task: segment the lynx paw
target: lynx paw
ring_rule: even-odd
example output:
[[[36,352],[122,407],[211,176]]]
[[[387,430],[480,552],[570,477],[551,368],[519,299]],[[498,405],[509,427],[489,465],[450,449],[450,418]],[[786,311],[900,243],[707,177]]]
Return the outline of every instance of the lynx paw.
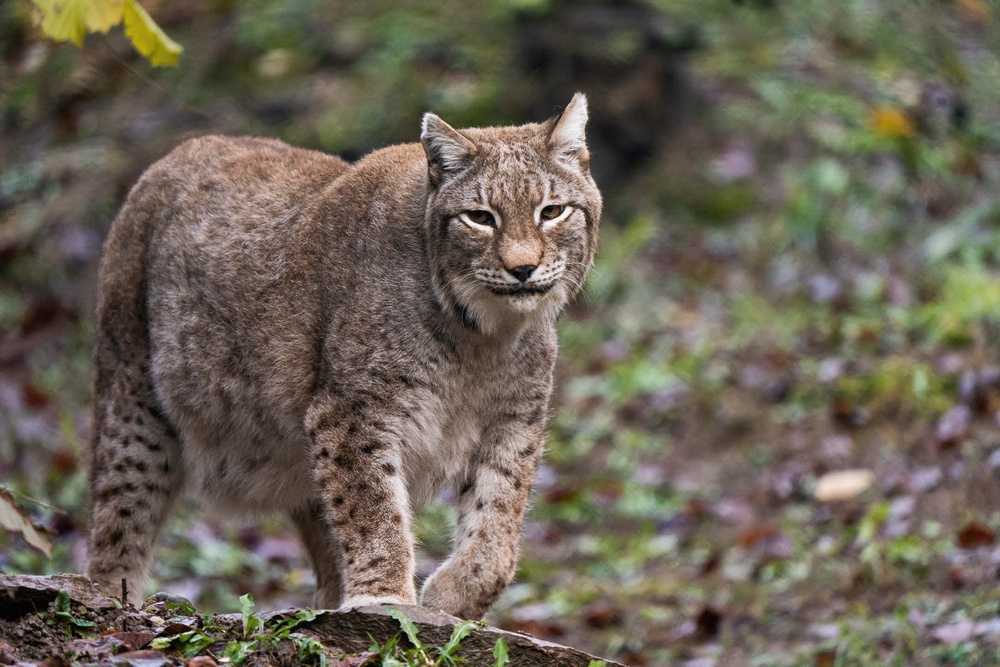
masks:
[[[421,593],[421,606],[441,610],[456,617],[466,619],[481,619],[507,586],[510,580],[499,575],[484,578],[473,576],[460,561],[451,561],[442,566],[426,580]]]
[[[483,616],[485,609],[480,612],[480,607],[489,606],[480,601],[473,601],[468,599],[470,593],[465,586],[461,586],[454,576],[450,576],[448,569],[442,568],[435,573],[426,581],[421,594],[421,605],[428,608],[439,610],[460,618],[477,619]]]
[[[345,599],[341,605],[338,611],[347,611],[354,608],[367,606],[382,605],[414,605],[416,601],[412,599],[407,600],[400,597],[392,596],[385,596],[381,597],[371,596],[352,596]]]

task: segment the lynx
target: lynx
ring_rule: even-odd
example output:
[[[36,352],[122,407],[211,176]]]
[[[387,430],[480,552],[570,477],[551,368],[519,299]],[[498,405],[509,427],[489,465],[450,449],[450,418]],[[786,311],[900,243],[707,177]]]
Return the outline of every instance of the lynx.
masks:
[[[429,112],[423,119],[420,142],[379,149],[355,163],[268,139],[209,136],[188,141],[148,169],[130,193],[107,238],[100,273],[96,328],[89,576],[109,593],[120,594],[125,579],[130,603],[141,600],[158,534],[185,485],[223,511],[282,512],[292,519],[309,554],[318,581],[314,605],[331,608],[378,604],[417,604],[412,513],[447,488],[453,488],[458,515],[451,556],[423,583],[419,604],[466,618],[481,618],[513,579],[530,489],[542,447],[557,348],[554,320],[579,289],[594,259],[602,201],[589,169],[586,98],[578,93],[559,116],[523,126],[457,130]]]

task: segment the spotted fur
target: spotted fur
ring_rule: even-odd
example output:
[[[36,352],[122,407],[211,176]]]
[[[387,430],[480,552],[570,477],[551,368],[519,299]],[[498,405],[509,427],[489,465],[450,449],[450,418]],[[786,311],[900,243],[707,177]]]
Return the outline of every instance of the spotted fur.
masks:
[[[102,260],[96,330],[89,575],[110,593],[118,593],[125,578],[133,602],[141,599],[158,533],[183,487],[190,486],[215,507],[237,511],[283,511],[296,524],[316,569],[318,607],[415,602],[412,512],[449,486],[457,494],[458,516],[452,556],[423,584],[421,603],[467,618],[481,617],[513,578],[529,491],[542,447],[556,351],[555,318],[581,286],[594,258],[601,208],[585,144],[586,100],[578,94],[560,116],[542,124],[457,131],[429,113],[419,143],[381,148],[355,164],[267,139],[206,137],[186,142],[144,174],[112,226]],[[469,212],[490,211],[495,227],[476,225]],[[560,219],[540,220],[542,210],[564,213]]]

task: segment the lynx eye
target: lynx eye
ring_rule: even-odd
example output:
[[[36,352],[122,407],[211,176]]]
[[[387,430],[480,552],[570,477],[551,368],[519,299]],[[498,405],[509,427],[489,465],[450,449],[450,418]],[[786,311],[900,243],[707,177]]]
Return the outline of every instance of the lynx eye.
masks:
[[[551,221],[561,216],[565,209],[565,207],[561,205],[549,205],[541,209],[540,214],[541,221]]]
[[[467,211],[461,214],[461,217],[465,218],[467,221],[477,225],[489,227],[496,227],[496,222],[494,217],[490,212],[481,210],[476,210],[474,211]]]

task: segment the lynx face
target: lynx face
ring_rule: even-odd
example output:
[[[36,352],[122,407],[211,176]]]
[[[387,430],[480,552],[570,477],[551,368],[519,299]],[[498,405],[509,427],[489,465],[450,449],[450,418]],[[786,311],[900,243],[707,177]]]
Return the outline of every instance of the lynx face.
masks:
[[[559,120],[516,128],[469,129],[458,132],[433,115],[426,116],[422,141],[428,156],[432,190],[428,205],[428,224],[440,241],[435,261],[437,287],[447,293],[470,325],[488,332],[497,329],[502,323],[532,318],[553,318],[579,290],[594,257],[601,200],[589,172],[589,159],[583,138],[586,108],[582,97],[574,100]]]

